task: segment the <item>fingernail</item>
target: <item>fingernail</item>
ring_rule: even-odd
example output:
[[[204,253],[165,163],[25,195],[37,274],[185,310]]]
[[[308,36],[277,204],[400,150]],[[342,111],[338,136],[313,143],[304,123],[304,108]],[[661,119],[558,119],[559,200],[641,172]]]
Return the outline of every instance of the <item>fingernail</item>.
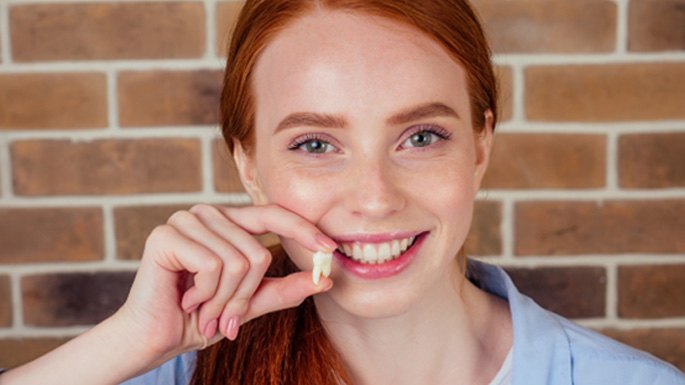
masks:
[[[218,324],[218,320],[215,319],[208,323],[206,326],[203,334],[207,339],[211,339],[216,333]]]
[[[240,317],[238,316],[233,316],[233,317],[229,319],[225,334],[228,339],[232,341],[234,341],[237,337],[240,325]]]
[[[315,236],[316,241],[322,246],[329,252],[334,251],[338,246],[335,242],[326,236],[318,232]]]
[[[185,312],[189,314],[196,310],[199,306],[199,304],[195,304],[185,309]]]

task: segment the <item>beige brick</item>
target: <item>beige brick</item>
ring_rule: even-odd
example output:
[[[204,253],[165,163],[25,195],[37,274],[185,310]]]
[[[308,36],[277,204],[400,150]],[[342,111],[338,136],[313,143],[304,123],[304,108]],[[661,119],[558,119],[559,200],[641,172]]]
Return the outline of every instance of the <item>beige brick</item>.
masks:
[[[219,120],[220,96],[223,80],[221,71],[207,70],[195,71],[154,71],[124,72],[119,75],[118,82],[118,94],[120,117],[120,125],[125,126],[157,126],[180,125],[204,125],[217,124]]]
[[[134,272],[100,272],[98,273],[72,273],[36,275],[24,277],[21,281],[24,321],[28,326],[54,327],[96,324],[111,315],[124,303],[134,276]]]
[[[685,371],[685,328],[641,328],[628,330],[614,329],[605,329],[601,331],[610,337],[618,340],[633,347],[646,351],[678,367],[681,371]]]
[[[483,189],[562,189],[566,188],[583,189],[604,187],[606,178],[606,139],[604,135],[579,134],[496,134],[490,164],[483,183]]]
[[[245,192],[240,179],[239,174],[234,162],[233,158],[230,153],[225,142],[221,139],[217,139],[212,142],[212,154],[213,164],[214,186],[218,192]]]
[[[683,293],[685,278],[685,264],[670,264],[664,265],[620,266],[618,272],[618,313],[620,318],[654,318],[681,317],[685,316],[685,297]],[[681,225],[680,230],[681,237],[683,228]]]
[[[619,185],[624,188],[656,188],[685,187],[685,138],[685,133],[666,133],[662,134],[642,134],[622,135],[619,139],[618,169],[619,179]]]
[[[630,51],[647,52],[685,50],[685,4],[684,0],[631,0],[629,4],[628,37],[628,46]]]
[[[107,126],[107,88],[105,75],[97,73],[53,73],[49,74],[31,73],[23,74],[0,74],[0,129],[53,129],[76,128],[99,128]]]
[[[220,57],[225,57],[227,54],[229,44],[230,44],[232,33],[240,11],[245,1],[233,1],[231,2],[221,2],[217,3],[216,14],[216,51]]]
[[[182,58],[200,58],[205,52],[205,21],[203,4],[198,2],[128,2],[124,3],[104,2],[100,3],[72,3],[15,5],[10,7],[11,46],[13,59],[20,62],[33,61],[139,59]]]
[[[500,255],[502,253],[501,222],[502,210],[500,202],[494,201],[478,201],[475,206],[471,228],[468,236],[465,242],[465,250],[467,255],[471,256],[475,255],[484,256]]]
[[[591,202],[575,202],[557,201],[541,202],[533,201],[516,203],[515,208],[515,255],[530,255],[614,254],[619,253],[685,253],[685,239],[682,235],[682,231],[685,227],[685,200],[672,200],[638,200]]]
[[[685,119],[685,109],[682,102],[685,98],[685,64],[675,63],[656,63],[532,66],[525,69],[525,111],[528,119],[538,121],[559,121],[604,122],[617,121]]]
[[[615,2],[604,0],[577,0],[573,1],[557,0],[518,0],[512,1],[490,0],[475,0],[474,4],[480,12],[485,22],[485,29],[496,53],[588,53],[614,51],[616,37],[617,9]]]
[[[166,223],[171,214],[179,210],[186,210],[191,207],[188,205],[167,205],[163,206],[139,206],[119,207],[114,209],[115,233],[116,242],[117,258],[127,260],[137,260],[141,258],[146,239],[156,226]]]
[[[77,261],[89,261],[102,259],[104,254],[104,243],[103,216],[101,208],[89,207],[82,208],[0,208],[0,245],[0,263],[19,263]]]
[[[70,338],[36,337],[30,338],[10,338],[0,339],[0,367],[5,368],[14,368],[33,360],[67,342]]]
[[[14,188],[16,194],[27,196],[62,195],[125,194],[163,192],[188,192],[201,190],[201,176],[200,143],[194,139],[165,138],[160,139],[120,140],[111,139],[86,142],[72,142],[65,140],[28,140],[11,143]]]
[[[9,276],[3,275],[0,278],[0,327],[8,327],[12,325],[12,302],[13,304],[11,293],[10,280]]]

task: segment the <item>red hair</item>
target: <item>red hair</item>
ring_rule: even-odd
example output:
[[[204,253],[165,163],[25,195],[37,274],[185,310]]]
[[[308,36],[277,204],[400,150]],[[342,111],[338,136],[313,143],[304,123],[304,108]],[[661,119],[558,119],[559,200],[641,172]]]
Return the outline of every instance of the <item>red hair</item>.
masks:
[[[474,130],[481,131],[485,126],[485,114],[489,109],[493,115],[493,129],[497,120],[497,82],[490,58],[491,52],[476,14],[467,0],[247,0],[242,9],[229,47],[221,105],[223,135],[229,149],[233,150],[234,141],[239,142],[248,152],[254,144],[254,103],[251,83],[254,69],[261,52],[279,31],[294,23],[297,19],[320,10],[344,10],[382,17],[414,27],[442,45],[455,61],[465,69]],[[318,317],[313,301],[310,297],[298,307],[265,315],[242,326],[238,339],[233,342],[224,340],[198,353],[191,385],[240,384],[278,385],[352,383],[344,364],[335,349]],[[281,248],[277,247],[271,251],[274,258],[268,276],[283,276],[298,270]]]

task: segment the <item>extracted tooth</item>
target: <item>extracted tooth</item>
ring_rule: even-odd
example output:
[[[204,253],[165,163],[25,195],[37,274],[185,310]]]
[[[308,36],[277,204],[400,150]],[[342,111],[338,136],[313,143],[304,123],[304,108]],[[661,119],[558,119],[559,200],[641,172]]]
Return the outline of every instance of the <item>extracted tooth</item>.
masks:
[[[327,277],[330,275],[331,264],[332,258],[332,253],[328,253],[320,251],[317,251],[313,256],[313,265],[312,276],[313,282],[316,286],[319,283],[321,274]]]

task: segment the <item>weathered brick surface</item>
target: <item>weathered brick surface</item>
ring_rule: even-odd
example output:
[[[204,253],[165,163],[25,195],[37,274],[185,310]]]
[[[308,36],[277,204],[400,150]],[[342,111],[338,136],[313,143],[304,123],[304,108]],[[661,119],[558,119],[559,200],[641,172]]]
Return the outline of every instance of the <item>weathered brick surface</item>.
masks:
[[[23,62],[28,61],[126,59],[190,58],[203,56],[205,45],[204,6],[197,2],[130,2],[124,3],[108,2],[104,3],[68,4],[43,4],[15,5],[10,7],[11,46],[14,60]]]
[[[10,280],[8,276],[2,275],[4,276],[0,276],[0,327],[8,327],[12,325],[12,300],[11,295]]]
[[[118,78],[118,94],[120,121],[121,126],[156,126],[179,125],[205,125],[218,123],[219,109],[219,99],[223,80],[221,71],[207,70],[195,71],[147,71],[125,72],[121,73]]]
[[[0,246],[0,263],[24,263],[68,261],[84,261],[97,260],[103,258],[104,252],[103,214],[101,208],[91,207],[83,208],[0,208]]]
[[[579,0],[573,1],[555,0],[542,2],[534,0],[503,1],[499,0],[475,0],[474,3],[484,19],[487,33],[496,53],[569,53],[592,52],[608,52],[614,50],[617,16],[616,3],[605,0]]]
[[[618,312],[619,316],[625,318],[648,318],[681,317],[685,316],[685,264],[666,265],[620,266],[618,272],[618,291],[619,295]],[[682,238],[682,231],[684,227],[680,227]]]
[[[179,210],[187,210],[190,205],[167,205],[165,206],[140,206],[118,207],[114,209],[115,232],[116,242],[117,258],[128,260],[136,260],[141,258],[145,243],[145,241],[151,232],[156,226],[166,223],[171,214]]]
[[[212,142],[213,173],[214,187],[219,192],[243,192],[245,191],[243,187],[234,161],[223,139],[217,139]]]
[[[31,326],[50,327],[63,326],[86,325],[94,324],[103,320],[119,308],[125,300],[134,276],[134,272],[99,272],[97,273],[73,273],[37,275],[24,277],[21,281],[24,316],[25,323]]]
[[[605,186],[606,172],[606,137],[601,135],[565,134],[498,134],[495,139],[489,167],[484,180],[483,189],[518,189],[535,188],[539,189],[588,188],[597,188]]]
[[[605,329],[600,331],[612,338],[639,349],[644,350],[676,366],[681,370],[685,371],[685,328],[658,328],[650,329],[643,328],[626,330],[616,329]]]
[[[681,0],[630,0],[629,5],[628,34],[628,47],[630,51],[652,52],[656,51],[685,50],[685,6],[685,1]]]
[[[548,202],[520,202],[515,205],[515,255],[565,255],[599,253],[613,254],[618,253],[685,253],[685,239],[682,235],[682,231],[685,227],[685,200],[668,200],[636,201],[579,202],[552,201]]]
[[[532,297],[538,304],[547,309],[570,318],[588,318],[601,317],[605,316],[606,282],[606,270],[601,267],[545,267],[541,268],[506,268],[508,272],[521,292]]]
[[[475,255],[486,256],[502,254],[501,222],[502,210],[500,201],[485,201],[478,201],[475,206],[472,225],[464,246],[466,251],[466,254],[470,256]]]
[[[104,74],[94,73],[43,73],[7,74],[0,74],[0,129],[51,129],[74,128],[99,128],[107,126],[106,78]]]
[[[244,3],[243,1],[235,1],[231,2],[221,2],[217,3],[216,14],[216,44],[217,42],[216,51],[220,57],[224,57],[226,56],[231,37],[231,33],[236,21],[241,8]]]
[[[14,188],[16,194],[31,196],[77,194],[128,194],[135,193],[199,191],[201,187],[201,174],[200,145],[198,140],[166,138],[160,139],[121,140],[110,139],[87,142],[72,142],[65,140],[30,140],[11,143]]]
[[[566,121],[599,122],[641,120],[685,119],[685,110],[682,106],[682,102],[685,98],[685,66],[675,61],[674,63],[654,63],[577,65],[530,66],[525,71],[525,110],[527,118],[538,121]]]
[[[50,351],[67,342],[70,338],[62,338],[42,337],[40,338],[14,338],[0,339],[0,367],[5,368],[14,368],[30,361]]]
[[[619,185],[623,188],[658,188],[685,187],[685,133],[666,133],[664,134],[640,134],[622,135],[619,139],[619,152],[618,163]]]

